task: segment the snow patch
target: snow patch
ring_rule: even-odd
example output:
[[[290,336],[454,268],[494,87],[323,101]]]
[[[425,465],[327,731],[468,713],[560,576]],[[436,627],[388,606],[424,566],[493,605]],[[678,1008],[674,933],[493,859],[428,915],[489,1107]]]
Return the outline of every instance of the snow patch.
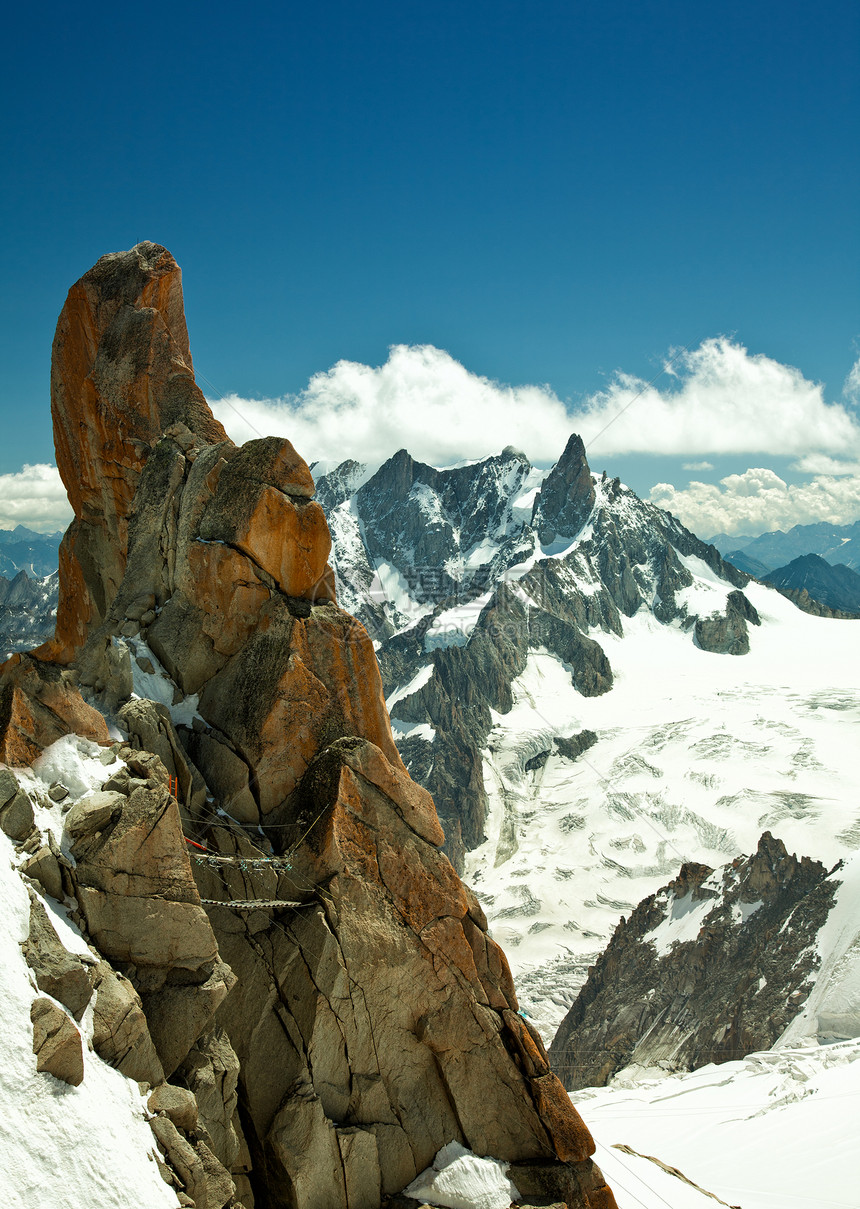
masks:
[[[404,1195],[422,1202],[428,1201],[445,1209],[508,1209],[512,1201],[519,1199],[519,1191],[507,1176],[508,1164],[498,1159],[477,1156],[457,1142],[453,1140],[438,1152],[432,1166],[419,1175],[404,1191]]]
[[[146,642],[141,638],[127,639],[114,637],[111,641],[115,647],[124,648],[128,651],[131,663],[134,697],[155,701],[166,707],[175,725],[191,726],[195,717],[200,718],[198,711],[199,694],[188,695],[174,705],[174,699],[177,686]],[[142,659],[149,660],[154,670],[150,674],[139,665]]]
[[[692,889],[681,898],[671,894],[666,916],[660,924],[644,935],[642,940],[652,942],[659,957],[665,957],[675,945],[696,940],[703,921],[715,905],[713,899],[694,900]]]
[[[435,666],[431,663],[420,669],[412,679],[405,685],[395,690],[386,700],[386,707],[390,712],[395,704],[419,691],[430,680]]]
[[[436,729],[428,723],[408,723],[392,717],[390,719],[393,734],[396,740],[403,738],[418,738],[431,743],[436,738]]]
[[[101,758],[107,749],[101,747],[95,742],[74,734],[69,734],[52,743],[33,763],[32,770],[36,777],[46,788],[58,781],[68,789],[71,799],[75,800],[101,786],[105,780],[125,766],[118,757],[106,765]],[[15,771],[21,781],[20,772]]]
[[[452,646],[465,646],[469,640],[481,613],[493,595],[494,588],[477,597],[440,612],[426,632],[424,640],[425,652],[440,648]]]
[[[737,901],[733,904],[732,911],[732,917],[733,923],[743,925],[763,905],[763,900],[759,900],[751,903]]]

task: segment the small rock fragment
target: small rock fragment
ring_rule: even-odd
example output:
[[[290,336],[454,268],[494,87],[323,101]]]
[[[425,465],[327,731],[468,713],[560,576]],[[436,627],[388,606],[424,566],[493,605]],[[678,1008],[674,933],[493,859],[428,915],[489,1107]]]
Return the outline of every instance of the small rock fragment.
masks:
[[[32,804],[28,796],[24,791],[19,789],[7,804],[0,811],[0,827],[8,837],[15,841],[22,841],[28,837],[34,826],[34,817]]]

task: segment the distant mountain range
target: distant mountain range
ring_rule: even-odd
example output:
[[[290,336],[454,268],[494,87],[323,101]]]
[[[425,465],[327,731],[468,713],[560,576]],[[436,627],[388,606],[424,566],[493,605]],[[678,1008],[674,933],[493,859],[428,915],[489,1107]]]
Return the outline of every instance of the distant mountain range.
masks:
[[[0,574],[0,661],[15,652],[30,649],[52,637],[54,632],[58,599],[58,573],[55,569],[52,574],[31,578],[25,570],[19,570],[11,580]]]
[[[860,520],[850,525],[834,525],[824,522],[807,525],[797,525],[785,532],[778,530],[766,533],[754,538],[744,535],[731,535],[720,533],[704,540],[715,546],[725,559],[746,572],[760,578],[765,573],[781,567],[804,555],[816,554],[830,564],[841,564],[851,569],[860,570]]]
[[[749,650],[749,625],[759,626],[758,615],[742,591],[748,579],[667,513],[641,500],[617,480],[590,473],[581,439],[574,435],[551,472],[533,468],[524,454],[508,446],[498,455],[441,471],[414,460],[402,449],[375,472],[350,460],[316,480],[317,496],[327,514],[340,603],[366,626],[374,639],[399,750],[412,776],[432,792],[455,866],[462,868],[466,852],[484,843],[488,801],[487,752],[495,716],[512,710],[512,682],[525,672],[533,652],[548,652],[570,690],[592,698],[612,688],[613,672],[607,650],[623,633],[623,620],[645,610],[658,626],[674,624],[697,648],[738,656]],[[558,719],[522,758],[540,768],[557,749],[570,762],[582,751],[578,729]]]
[[[788,565],[761,576],[764,582],[770,583],[785,594],[806,592],[813,601],[817,601],[833,609],[852,614],[860,614],[860,574],[847,566],[840,564],[833,565],[817,554],[806,554],[795,559]]]
[[[58,563],[58,549],[63,533],[42,534],[19,524],[12,530],[0,529],[0,575],[12,579],[18,572],[24,570],[31,578],[41,578],[56,571]]]

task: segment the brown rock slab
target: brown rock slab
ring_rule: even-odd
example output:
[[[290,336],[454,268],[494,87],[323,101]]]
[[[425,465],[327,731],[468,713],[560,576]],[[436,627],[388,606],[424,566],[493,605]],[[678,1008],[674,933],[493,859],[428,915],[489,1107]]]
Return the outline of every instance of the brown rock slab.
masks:
[[[46,894],[55,899],[60,901],[64,898],[61,868],[57,857],[48,845],[41,845],[37,850],[21,867],[22,872],[39,883]]]
[[[125,796],[117,792],[96,791],[88,795],[70,808],[65,820],[64,829],[72,843],[73,850],[78,841],[103,832],[111,823],[118,821],[126,802]]]
[[[197,1102],[193,1093],[187,1089],[164,1083],[154,1088],[147,1101],[147,1106],[152,1113],[164,1113],[177,1128],[187,1133],[196,1129],[198,1121],[198,1111]]]
[[[12,766],[29,766],[42,750],[67,733],[76,733],[100,743],[108,743],[110,738],[104,717],[84,701],[73,681],[72,674],[53,665],[40,662],[30,656],[16,654],[0,666],[0,760]]]
[[[194,1095],[201,1129],[205,1130],[207,1144],[222,1164],[232,1171],[245,1154],[248,1171],[251,1165],[245,1142],[238,1124],[238,1083],[240,1072],[240,1064],[224,1029],[218,1028],[199,1037],[176,1074]]]
[[[82,1040],[80,1033],[66,1013],[48,998],[36,998],[31,1007],[31,1021],[33,1025],[33,1051],[37,1059],[37,1071],[49,1074],[73,1086],[79,1085],[84,1079],[84,1066]]]
[[[166,985],[156,992],[142,994],[142,1000],[150,1032],[166,1076],[170,1077],[186,1056],[194,1043],[207,1027],[219,1006],[235,983],[235,977],[225,963],[217,961],[210,977],[199,985]]]
[[[14,796],[0,811],[0,827],[7,836],[15,841],[22,841],[28,837],[34,828],[34,816],[32,803],[28,795],[21,789]]]
[[[543,1120],[551,1134],[557,1156],[564,1162],[585,1160],[593,1154],[596,1148],[592,1137],[556,1075],[549,1073],[530,1081],[536,1104]]]
[[[64,948],[43,905],[35,895],[31,899],[28,937],[23,946],[25,960],[34,973],[38,988],[64,1005],[76,1020],[80,1020],[92,996],[95,981],[94,960],[89,964]]]
[[[93,1047],[98,1055],[128,1077],[154,1086],[163,1082],[164,1072],[152,1041],[139,996],[128,979],[120,975],[103,960],[96,969],[96,998],[93,1017]]]

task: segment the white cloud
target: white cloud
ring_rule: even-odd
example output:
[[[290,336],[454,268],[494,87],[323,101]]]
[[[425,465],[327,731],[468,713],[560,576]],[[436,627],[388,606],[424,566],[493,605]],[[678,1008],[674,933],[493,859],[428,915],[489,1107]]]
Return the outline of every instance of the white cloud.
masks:
[[[707,461],[700,461],[698,462],[685,462],[682,467],[683,470],[688,471],[709,471],[714,469],[713,464]]]
[[[523,449],[535,463],[555,462],[572,430],[579,432],[595,454],[652,453],[687,456],[761,452],[784,456],[804,456],[811,452],[860,457],[860,425],[843,403],[826,403],[821,388],[794,369],[724,338],[715,338],[675,359],[658,388],[620,371],[606,388],[575,409],[567,408],[548,386],[507,386],[471,373],[444,351],[428,345],[391,347],[388,360],[378,368],[344,360],[312,378],[302,394],[274,400],[249,400],[233,395],[209,404],[236,441],[268,433],[288,436],[307,461],[350,458],[379,462],[403,446],[417,458],[440,465],[497,452],[508,443]]]
[[[45,464],[25,465],[17,472],[0,475],[0,528],[13,528],[20,523],[39,532],[52,532],[65,529],[73,516],[57,467]]]
[[[765,452],[775,456],[801,456],[811,451],[860,455],[860,425],[843,404],[825,402],[821,386],[805,379],[800,371],[760,354],[751,355],[743,346],[721,337],[704,341],[698,348],[682,354],[668,370],[672,387],[662,390],[620,373],[607,389],[590,399],[582,429],[583,438],[604,453],[656,452],[679,455]]]
[[[789,485],[769,468],[752,468],[741,474],[732,474],[722,479],[719,485],[691,482],[687,488],[680,490],[668,483],[658,483],[650,492],[651,501],[675,514],[688,527],[704,537],[717,532],[756,534],[777,529],[786,530],[796,524],[808,524],[822,521],[835,524],[850,524],[860,518],[860,474],[843,477],[820,475],[805,483]]]
[[[447,353],[432,346],[392,346],[388,360],[379,368],[342,360],[325,373],[316,373],[300,396],[275,400],[248,400],[233,396],[208,402],[235,441],[243,441],[260,434],[286,435],[306,460],[355,458],[360,461],[381,461],[404,446],[415,457],[439,465],[498,452],[508,443],[523,447],[535,461],[553,462],[558,458],[574,426],[562,402],[545,386],[508,387],[469,372]]]
[[[860,461],[855,460],[847,461],[838,459],[822,453],[811,453],[800,458],[790,466],[792,470],[802,473],[821,475],[860,475]]]
[[[856,405],[860,405],[860,358],[854,364],[849,372],[843,387],[843,394],[846,399]]]

